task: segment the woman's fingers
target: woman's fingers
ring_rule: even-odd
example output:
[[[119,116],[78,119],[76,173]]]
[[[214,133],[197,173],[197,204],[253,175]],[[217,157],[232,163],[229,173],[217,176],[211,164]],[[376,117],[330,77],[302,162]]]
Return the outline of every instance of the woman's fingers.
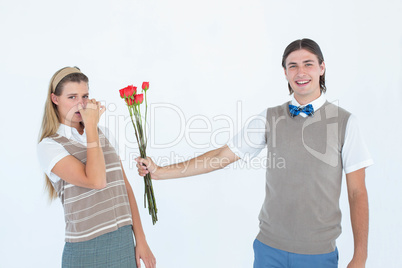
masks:
[[[104,105],[100,105],[99,116],[100,117],[106,110],[105,106]]]
[[[88,121],[92,121],[97,124],[99,120],[102,115],[106,110],[105,106],[100,104],[100,102],[95,99],[89,99],[85,104],[83,103],[78,103],[78,108],[80,112],[83,117],[84,123]]]

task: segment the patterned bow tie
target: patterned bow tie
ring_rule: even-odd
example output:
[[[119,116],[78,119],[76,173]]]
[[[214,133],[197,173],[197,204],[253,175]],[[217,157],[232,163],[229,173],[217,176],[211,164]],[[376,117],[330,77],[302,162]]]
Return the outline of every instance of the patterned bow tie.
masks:
[[[289,110],[292,117],[294,117],[300,114],[300,112],[302,112],[309,116],[313,116],[314,114],[314,109],[312,105],[313,104],[308,104],[308,105],[302,108],[297,106],[291,105],[289,103]]]

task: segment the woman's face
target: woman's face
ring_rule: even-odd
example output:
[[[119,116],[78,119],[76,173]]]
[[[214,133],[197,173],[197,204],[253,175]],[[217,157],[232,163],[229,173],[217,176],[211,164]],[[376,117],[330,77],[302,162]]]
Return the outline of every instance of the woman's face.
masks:
[[[78,104],[81,103],[85,107],[88,100],[89,95],[88,90],[88,84],[85,82],[66,82],[63,87],[61,95],[57,96],[52,93],[52,100],[57,106],[58,111],[60,120],[60,123],[73,127],[78,128],[82,119],[81,115],[78,110]]]

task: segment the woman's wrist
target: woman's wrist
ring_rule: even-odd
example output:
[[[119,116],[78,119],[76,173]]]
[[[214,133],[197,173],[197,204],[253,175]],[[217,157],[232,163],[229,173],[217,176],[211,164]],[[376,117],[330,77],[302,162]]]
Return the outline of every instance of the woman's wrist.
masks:
[[[87,122],[84,124],[86,131],[91,130],[96,130],[97,132],[97,123],[95,122]]]
[[[136,244],[139,245],[143,244],[147,244],[146,240],[145,235],[135,235]]]
[[[98,129],[96,124],[86,124],[85,126],[85,130],[87,137],[87,141],[88,139],[89,138],[98,138]]]

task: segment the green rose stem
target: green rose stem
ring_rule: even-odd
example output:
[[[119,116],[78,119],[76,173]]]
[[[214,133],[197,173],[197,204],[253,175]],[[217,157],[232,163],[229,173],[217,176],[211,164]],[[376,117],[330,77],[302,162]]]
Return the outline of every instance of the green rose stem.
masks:
[[[132,106],[128,106],[131,120],[135,131],[135,134],[139,147],[141,159],[142,158],[146,159],[146,144],[147,140],[145,135],[144,134],[144,130],[142,126],[142,120],[141,115],[140,108],[139,104],[136,104]],[[145,188],[144,193],[144,205],[145,209],[148,202],[148,209],[149,213],[152,217],[153,224],[155,224],[158,219],[157,216],[157,208],[150,174],[149,173],[144,176],[144,184]],[[133,114],[135,118],[135,122],[134,123]],[[147,108],[147,102],[146,105]],[[144,137],[145,136],[145,140]]]
[[[147,135],[146,131],[147,125],[147,90],[144,90],[145,100],[145,107],[146,105],[145,109],[146,107],[145,114],[145,130],[144,128],[145,132],[146,143],[147,145]]]
[[[128,106],[128,108],[130,115],[131,121],[133,125],[135,131],[135,135],[138,143],[139,138],[138,140],[138,138],[137,129],[135,124],[133,120],[131,108],[130,110],[130,106]]]

